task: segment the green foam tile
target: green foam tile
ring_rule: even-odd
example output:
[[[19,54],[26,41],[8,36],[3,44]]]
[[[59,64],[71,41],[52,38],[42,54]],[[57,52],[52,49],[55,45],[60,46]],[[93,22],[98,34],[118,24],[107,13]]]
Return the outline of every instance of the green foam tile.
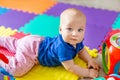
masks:
[[[120,29],[120,13],[112,25],[112,29]]]
[[[50,37],[57,35],[59,32],[59,26],[60,18],[58,17],[49,16],[45,14],[42,14],[35,17],[35,18],[28,23],[18,29],[18,31],[26,33],[28,33],[36,35],[47,36],[52,36]]]

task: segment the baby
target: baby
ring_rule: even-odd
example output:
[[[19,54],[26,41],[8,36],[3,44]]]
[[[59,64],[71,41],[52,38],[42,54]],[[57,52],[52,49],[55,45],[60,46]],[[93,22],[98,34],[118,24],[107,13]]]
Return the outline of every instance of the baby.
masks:
[[[6,48],[13,53],[15,53],[14,57],[8,56],[9,62],[10,63],[6,64],[2,61],[0,61],[0,66],[2,67],[8,72],[14,76],[22,76],[32,69],[31,68],[34,66],[34,65],[39,63],[40,65],[52,67],[54,66],[58,66],[62,65],[65,69],[79,76],[94,78],[98,76],[99,66],[99,65],[95,63],[93,59],[90,57],[88,53],[84,47],[83,42],[84,35],[86,23],[86,18],[84,14],[80,11],[76,9],[72,8],[70,8],[63,11],[60,16],[60,28],[59,30],[60,34],[52,38],[50,37],[43,37],[35,35],[29,35],[24,37],[20,39],[18,39],[11,37],[0,37],[0,46],[2,46]],[[82,59],[88,64],[88,68],[83,68],[74,63],[73,59],[74,59],[77,54],[81,59]]]

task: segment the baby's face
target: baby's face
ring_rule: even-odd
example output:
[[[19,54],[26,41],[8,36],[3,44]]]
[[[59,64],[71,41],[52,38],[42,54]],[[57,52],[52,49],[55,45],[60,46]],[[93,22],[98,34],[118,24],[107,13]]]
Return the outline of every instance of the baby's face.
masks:
[[[84,36],[86,21],[86,20],[85,16],[78,17],[76,16],[74,17],[64,18],[63,23],[65,24],[61,24],[60,31],[60,32],[62,36],[64,41],[74,46],[76,46],[76,44],[81,42],[83,40]]]

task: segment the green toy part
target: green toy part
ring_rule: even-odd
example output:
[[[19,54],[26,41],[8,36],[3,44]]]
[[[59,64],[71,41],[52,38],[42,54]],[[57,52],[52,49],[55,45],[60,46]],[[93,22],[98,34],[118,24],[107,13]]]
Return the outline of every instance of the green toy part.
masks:
[[[106,45],[107,44],[103,43],[102,48],[102,60],[103,68],[106,74],[108,74],[108,70],[105,60],[105,53]]]
[[[103,77],[97,77],[99,78],[94,78],[94,80],[107,80]]]

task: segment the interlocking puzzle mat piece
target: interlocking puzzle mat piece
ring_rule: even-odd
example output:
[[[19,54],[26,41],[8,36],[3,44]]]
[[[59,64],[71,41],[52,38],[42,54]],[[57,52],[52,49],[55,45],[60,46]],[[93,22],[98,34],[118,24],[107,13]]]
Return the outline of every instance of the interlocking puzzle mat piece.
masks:
[[[64,10],[68,8],[76,8],[80,10],[86,15],[87,19],[87,23],[90,24],[104,25],[109,27],[110,26],[114,23],[113,22],[116,18],[119,13],[119,12],[105,10],[92,8],[85,7],[81,6],[68,4],[62,3],[57,3],[57,4],[48,10],[46,10],[48,11],[44,13],[46,14],[56,16],[60,16],[60,13]]]
[[[11,36],[19,39],[25,36],[29,35],[31,34],[25,34],[22,32],[17,32],[13,35],[11,35]]]
[[[59,17],[47,16],[49,15],[41,14],[43,15],[38,15],[38,16],[33,19],[35,20],[32,20],[27,24],[19,28],[18,31],[23,31],[21,32],[28,33],[35,34],[43,36],[54,36],[58,34],[59,32]]]
[[[4,76],[1,72],[0,75],[0,80],[4,80]]]
[[[86,45],[90,47],[91,49],[96,48],[98,49],[99,44],[100,45],[99,43],[103,40],[105,35],[106,35],[106,32],[108,32],[112,25],[114,21],[118,14],[118,12],[111,11],[99,9],[91,8],[80,6],[68,4],[60,3],[58,3],[50,9],[45,12],[45,14],[56,16],[60,16],[60,13],[64,10],[68,8],[76,8],[80,10],[84,13],[85,13],[85,14],[87,18],[87,22],[85,34],[85,41],[84,39],[85,45]]]
[[[120,29],[120,13],[114,22],[112,26],[113,29]]]
[[[102,40],[104,40],[105,35],[109,32],[111,28],[107,26],[102,25],[100,26],[99,26],[95,24],[88,24],[88,26],[86,28],[84,40],[84,43],[85,45],[90,47],[90,49],[97,48],[95,49],[99,49],[100,44],[101,46]]]
[[[4,8],[0,7],[0,15],[5,13],[9,11],[9,9]]]
[[[34,67],[33,68],[30,72],[29,70],[29,73],[22,77],[18,78],[16,76],[16,80],[30,80],[34,78],[34,80],[78,80],[78,76],[76,76],[76,75],[65,70],[62,66],[56,67],[47,67],[39,65],[37,65]],[[81,60],[77,57],[75,59],[75,63],[76,63],[83,67],[86,67],[86,63]]]
[[[0,25],[7,27],[11,27],[13,29],[18,29],[21,25],[22,27],[25,23],[30,22],[28,21],[32,19],[37,15],[33,14],[30,14],[26,12],[18,11],[14,10],[10,10],[10,11],[5,14],[4,13],[1,17],[0,15]]]
[[[26,13],[26,11],[30,13],[41,14],[51,7],[55,5],[56,3],[58,3],[53,0],[1,0],[0,2],[0,6],[13,9],[25,11]]]
[[[8,36],[12,35],[16,32],[18,31],[16,30],[17,29],[13,30],[10,28],[5,28],[4,26],[0,26],[0,36]]]

